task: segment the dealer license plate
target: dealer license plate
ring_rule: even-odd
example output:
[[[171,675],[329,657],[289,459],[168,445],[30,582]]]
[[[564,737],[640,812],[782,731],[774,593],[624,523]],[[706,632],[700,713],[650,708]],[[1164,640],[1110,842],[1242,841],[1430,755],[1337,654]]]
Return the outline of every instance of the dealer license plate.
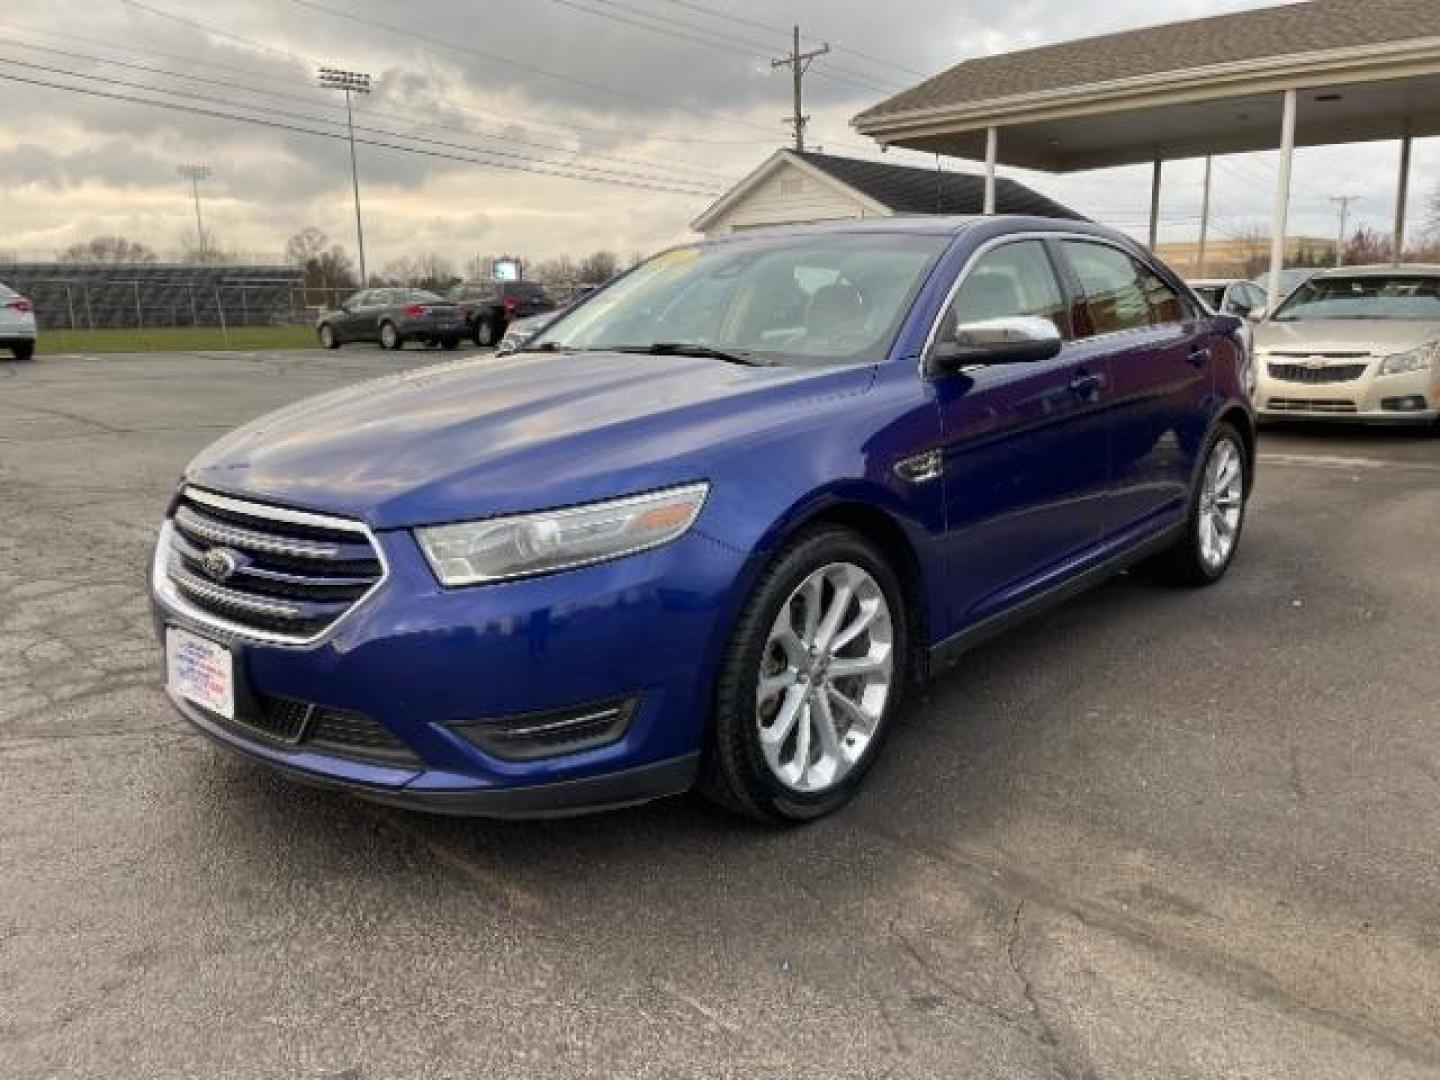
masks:
[[[166,639],[167,681],[172,692],[208,711],[233,721],[235,715],[233,658],[228,648],[178,627],[168,627]]]

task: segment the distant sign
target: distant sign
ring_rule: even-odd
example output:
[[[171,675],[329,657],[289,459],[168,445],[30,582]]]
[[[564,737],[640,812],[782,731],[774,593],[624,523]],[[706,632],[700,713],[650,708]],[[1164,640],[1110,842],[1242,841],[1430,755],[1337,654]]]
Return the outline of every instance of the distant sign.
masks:
[[[505,282],[519,281],[521,277],[521,265],[518,260],[506,259],[494,260],[492,267],[493,280]]]

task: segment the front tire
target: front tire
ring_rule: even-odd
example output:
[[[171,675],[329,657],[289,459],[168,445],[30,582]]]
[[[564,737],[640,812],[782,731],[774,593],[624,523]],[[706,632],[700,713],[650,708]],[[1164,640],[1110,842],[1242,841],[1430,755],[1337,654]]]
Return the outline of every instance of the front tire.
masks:
[[[495,345],[497,336],[493,320],[487,316],[482,316],[477,321],[474,334],[475,345],[482,347],[489,347]]]
[[[404,348],[404,338],[392,322],[386,321],[380,325],[380,343],[382,348],[388,351],[398,351]]]
[[[864,537],[848,529],[828,525],[801,536],[778,555],[757,584],[740,617],[717,678],[714,712],[703,757],[700,790],[710,799],[735,812],[773,824],[804,822],[831,813],[852,798],[879,754],[903,697],[909,645],[905,598],[898,579],[880,551]]]
[[[330,324],[326,323],[320,327],[318,333],[320,345],[324,348],[330,350],[338,349],[341,343],[333,328]]]
[[[1208,586],[1220,580],[1228,570],[1239,544],[1247,505],[1250,470],[1245,441],[1230,423],[1220,423],[1208,439],[1190,498],[1190,508],[1183,535],[1172,548],[1157,557],[1155,566],[1165,578],[1177,584],[1194,587]]]

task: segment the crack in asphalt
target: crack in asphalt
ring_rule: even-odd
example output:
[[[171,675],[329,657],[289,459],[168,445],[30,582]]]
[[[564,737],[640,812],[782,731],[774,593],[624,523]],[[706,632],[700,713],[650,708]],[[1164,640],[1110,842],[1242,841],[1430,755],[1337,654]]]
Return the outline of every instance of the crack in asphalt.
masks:
[[[957,853],[873,827],[868,830],[890,843],[938,863],[964,871],[985,888],[1072,918],[1087,928],[1114,936],[1146,951],[1173,968],[1210,981],[1231,984],[1251,998],[1268,1004],[1284,1013],[1427,1068],[1440,1069],[1440,1049],[1419,1044],[1368,1019],[1354,1016],[1301,998],[1260,965],[1221,953],[1192,941],[1171,940],[1147,924],[1097,901],[1071,896],[1033,876],[1009,866],[1003,859],[988,858],[976,852]]]

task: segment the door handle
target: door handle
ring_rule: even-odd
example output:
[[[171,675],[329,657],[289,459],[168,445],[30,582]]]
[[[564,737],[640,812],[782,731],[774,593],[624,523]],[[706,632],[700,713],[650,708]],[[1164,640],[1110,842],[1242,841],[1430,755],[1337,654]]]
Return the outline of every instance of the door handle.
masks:
[[[1092,396],[1102,383],[1099,375],[1082,371],[1073,378],[1069,385],[1070,391],[1079,397],[1086,398]]]
[[[1198,366],[1202,365],[1211,359],[1211,349],[1207,346],[1197,346],[1190,347],[1187,356],[1188,360],[1191,364]]]

